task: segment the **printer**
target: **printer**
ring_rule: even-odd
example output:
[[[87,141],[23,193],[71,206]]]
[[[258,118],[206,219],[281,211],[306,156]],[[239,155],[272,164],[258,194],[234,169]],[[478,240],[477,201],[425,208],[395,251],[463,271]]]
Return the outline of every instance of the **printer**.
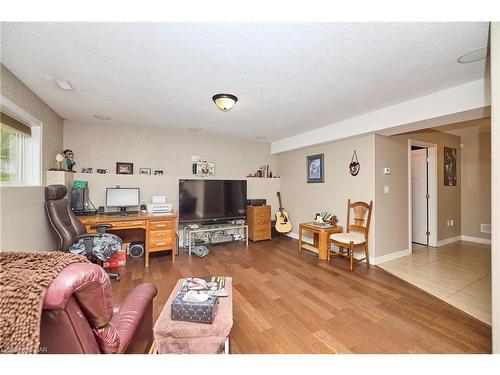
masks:
[[[161,215],[171,213],[173,209],[173,207],[171,203],[151,203],[147,204],[147,211],[149,214],[156,215]]]

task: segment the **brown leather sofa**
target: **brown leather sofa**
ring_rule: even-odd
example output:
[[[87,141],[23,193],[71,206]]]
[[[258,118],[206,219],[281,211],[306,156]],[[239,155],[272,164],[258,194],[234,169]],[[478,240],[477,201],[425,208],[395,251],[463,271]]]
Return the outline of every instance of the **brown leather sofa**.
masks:
[[[66,266],[50,284],[44,299],[41,323],[41,352],[56,353],[147,353],[153,341],[153,327],[152,302],[157,292],[156,287],[152,284],[147,283],[137,286],[126,298],[121,305],[113,305],[110,279],[102,267],[89,263],[76,263]]]

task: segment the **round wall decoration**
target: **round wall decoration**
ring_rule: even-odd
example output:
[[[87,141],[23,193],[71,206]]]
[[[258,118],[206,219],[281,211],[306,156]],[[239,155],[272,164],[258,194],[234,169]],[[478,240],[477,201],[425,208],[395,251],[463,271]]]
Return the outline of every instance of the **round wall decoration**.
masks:
[[[360,164],[358,161],[356,150],[354,150],[350,165],[349,164],[349,169],[352,176],[356,176],[359,172],[360,168]]]

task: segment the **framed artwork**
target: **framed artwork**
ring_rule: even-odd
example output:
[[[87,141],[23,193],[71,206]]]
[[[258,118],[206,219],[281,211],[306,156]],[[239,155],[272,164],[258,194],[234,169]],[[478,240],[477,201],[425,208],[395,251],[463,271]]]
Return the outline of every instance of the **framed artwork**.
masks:
[[[196,167],[196,175],[205,177],[209,176],[215,176],[215,163],[213,162],[202,161],[198,161]]]
[[[324,183],[324,154],[318,154],[316,155],[311,155],[306,157],[306,165],[307,183]]]
[[[151,168],[140,168],[139,171],[139,175],[151,175]]]
[[[444,147],[444,186],[457,186],[457,149],[453,148]]]
[[[116,165],[116,174],[133,174],[133,163],[123,162],[117,162]]]
[[[99,168],[96,170],[97,174],[109,174],[109,173],[108,169],[101,169]]]
[[[163,175],[164,173],[164,171],[162,170],[155,170],[154,173],[154,175]]]
[[[81,169],[81,173],[89,173],[89,174],[93,173],[93,168],[90,168],[84,167]]]

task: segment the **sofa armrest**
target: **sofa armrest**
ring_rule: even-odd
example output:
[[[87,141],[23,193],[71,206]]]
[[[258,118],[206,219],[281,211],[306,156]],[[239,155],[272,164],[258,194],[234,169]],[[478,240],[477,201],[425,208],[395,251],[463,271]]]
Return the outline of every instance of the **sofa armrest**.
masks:
[[[87,263],[73,263],[65,267],[52,282],[49,286],[45,295],[43,308],[49,310],[64,309],[70,297],[73,295],[92,328],[99,328],[105,326],[112,317],[113,308],[112,299],[112,291],[109,278],[104,269],[98,265]]]
[[[148,328],[152,334],[152,317],[147,318],[144,314],[152,314],[152,302],[157,293],[157,289],[156,286],[150,283],[145,283],[136,287],[127,297],[122,303],[118,312],[113,317],[111,322],[117,331],[120,337],[120,346],[118,352],[123,353],[127,348],[133,339],[139,327],[143,321],[151,322]]]

